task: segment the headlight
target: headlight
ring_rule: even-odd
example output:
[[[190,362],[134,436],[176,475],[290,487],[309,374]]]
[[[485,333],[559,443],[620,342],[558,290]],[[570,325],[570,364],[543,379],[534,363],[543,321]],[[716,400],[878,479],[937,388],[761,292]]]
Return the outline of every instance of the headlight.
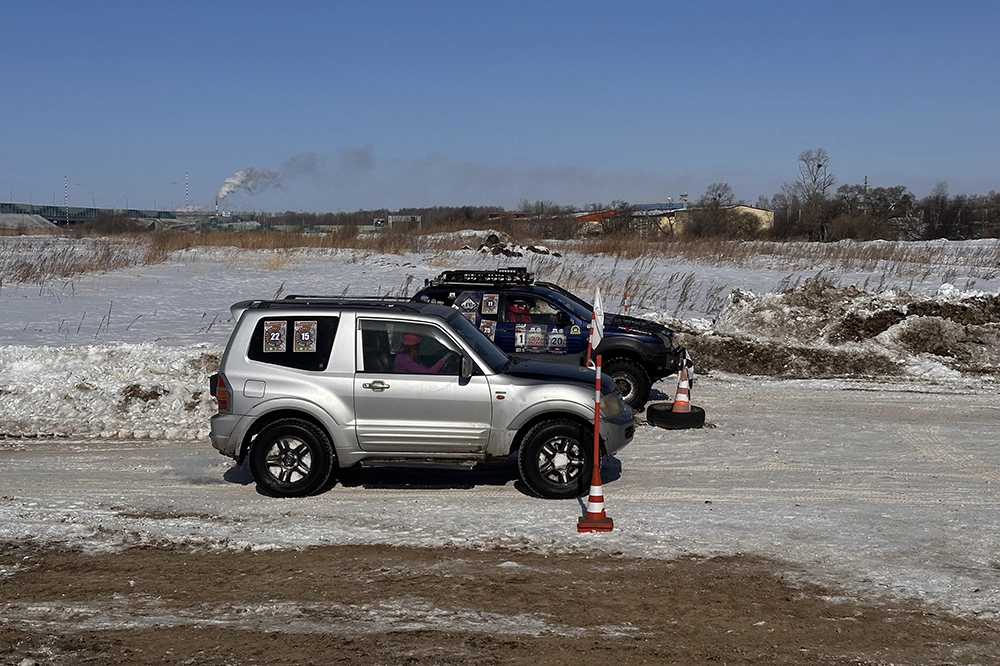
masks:
[[[625,409],[625,405],[621,398],[618,391],[608,394],[602,396],[600,403],[600,410],[602,415],[606,417],[613,417],[622,413]]]

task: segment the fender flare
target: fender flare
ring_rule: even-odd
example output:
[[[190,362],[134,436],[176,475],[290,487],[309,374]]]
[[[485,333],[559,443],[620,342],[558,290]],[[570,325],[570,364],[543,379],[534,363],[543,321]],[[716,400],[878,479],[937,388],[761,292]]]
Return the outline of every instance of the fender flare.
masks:
[[[338,447],[335,433],[342,429],[342,425],[328,412],[313,402],[291,397],[280,397],[258,403],[248,412],[242,416],[233,430],[231,437],[240,442],[236,459],[241,464],[248,451],[252,437],[266,424],[283,417],[282,415],[302,417],[314,422],[323,429],[334,445],[335,454]]]

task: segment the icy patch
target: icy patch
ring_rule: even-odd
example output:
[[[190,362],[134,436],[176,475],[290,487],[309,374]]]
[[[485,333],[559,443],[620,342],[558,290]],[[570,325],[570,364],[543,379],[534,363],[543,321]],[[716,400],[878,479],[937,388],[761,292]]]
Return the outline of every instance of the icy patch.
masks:
[[[162,599],[139,595],[115,595],[109,602],[73,604],[60,602],[11,603],[0,606],[0,611],[10,624],[28,627],[35,631],[62,630],[90,631],[135,630],[188,626],[291,633],[322,633],[344,635],[406,631],[431,631],[464,632],[535,636],[539,635],[580,636],[595,634],[609,637],[635,634],[637,629],[629,624],[577,627],[553,622],[542,614],[525,613],[512,615],[486,611],[441,609],[426,601],[411,598],[359,605],[323,603],[264,602],[247,605],[228,604],[175,606]]]

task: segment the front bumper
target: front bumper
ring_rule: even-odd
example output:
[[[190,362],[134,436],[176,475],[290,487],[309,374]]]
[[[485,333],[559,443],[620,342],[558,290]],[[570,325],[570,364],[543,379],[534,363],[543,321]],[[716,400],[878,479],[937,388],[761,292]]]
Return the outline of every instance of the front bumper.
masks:
[[[680,365],[686,353],[684,347],[679,346],[669,350],[658,349],[654,352],[648,352],[643,355],[647,371],[653,382],[676,373],[680,370]]]
[[[632,441],[635,431],[634,414],[632,408],[626,405],[626,409],[622,413],[612,417],[601,417],[600,426],[601,438],[607,455],[612,455],[619,451]]]

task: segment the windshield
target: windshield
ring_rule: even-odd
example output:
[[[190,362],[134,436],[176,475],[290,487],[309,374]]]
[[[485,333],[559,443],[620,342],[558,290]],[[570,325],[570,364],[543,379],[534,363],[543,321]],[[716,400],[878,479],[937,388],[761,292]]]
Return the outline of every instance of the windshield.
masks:
[[[466,343],[470,347],[487,363],[493,372],[498,373],[502,372],[509,359],[507,355],[502,351],[460,313],[456,311],[454,315],[448,317],[447,321],[451,326]]]

